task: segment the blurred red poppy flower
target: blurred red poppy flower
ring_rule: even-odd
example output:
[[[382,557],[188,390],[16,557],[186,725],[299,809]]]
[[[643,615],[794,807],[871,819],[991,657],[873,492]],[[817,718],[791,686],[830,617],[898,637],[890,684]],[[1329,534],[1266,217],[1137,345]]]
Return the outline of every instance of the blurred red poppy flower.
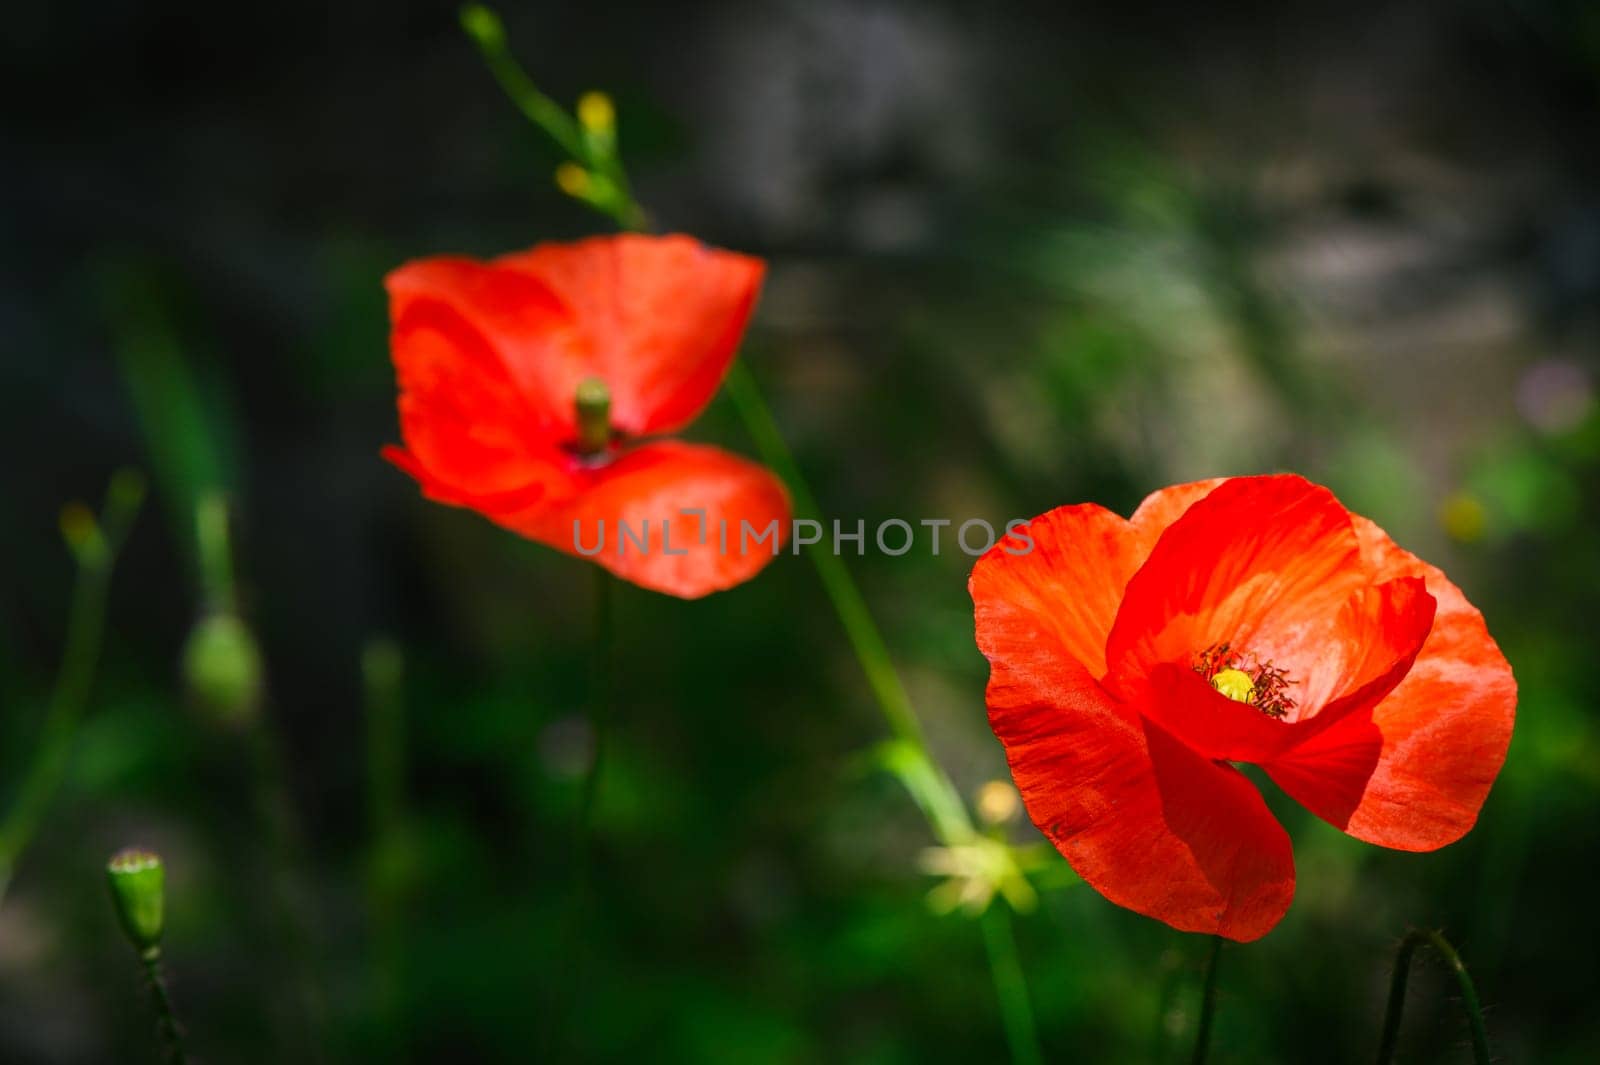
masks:
[[[1292,475],[1215,480],[1166,488],[1149,497],[1128,521],[1095,505],[1064,506],[1032,520],[1022,531],[1031,542],[1006,539],[979,560],[970,579],[978,645],[991,664],[987,709],[1031,818],[1084,879],[1111,901],[1183,929],[1250,941],[1268,932],[1288,910],[1296,879],[1290,840],[1250,781],[1230,763],[1251,762],[1311,811],[1358,839],[1401,850],[1427,851],[1450,843],[1469,831],[1505,757],[1514,722],[1516,689],[1510,668],[1476,610],[1442,572],[1401,549],[1371,521],[1346,511],[1329,491]]]
[[[526,537],[592,561],[641,586],[689,599],[733,586],[755,575],[774,555],[789,527],[789,501],[782,483],[764,467],[716,448],[650,437],[680,430],[704,408],[725,376],[752,311],[765,268],[761,260],[704,246],[689,237],[627,234],[535,248],[487,262],[445,256],[408,263],[389,275],[392,353],[401,392],[398,403],[404,447],[386,447],[384,455],[416,479],[429,499],[472,509]],[[740,548],[741,522],[761,532],[775,521],[778,536],[747,551]]]

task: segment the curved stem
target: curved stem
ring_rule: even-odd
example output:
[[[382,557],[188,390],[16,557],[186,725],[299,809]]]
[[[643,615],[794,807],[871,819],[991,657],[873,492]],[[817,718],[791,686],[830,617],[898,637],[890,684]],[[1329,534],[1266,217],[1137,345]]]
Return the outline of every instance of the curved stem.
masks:
[[[1203,1065],[1207,1058],[1217,995],[1217,976],[1223,941],[1222,936],[1213,936],[1203,984],[1201,1009],[1194,1048],[1191,1060],[1194,1065]]]
[[[74,545],[79,562],[62,659],[36,749],[11,806],[0,825],[0,903],[19,859],[31,842],[67,770],[77,726],[87,706],[103,644],[110,580],[117,554],[142,501],[143,486],[136,473],[120,473],[113,478],[101,521],[96,525],[91,515],[83,515],[90,525],[88,538],[80,545]]]
[[[163,1058],[170,1065],[186,1065],[187,1059],[182,1040],[182,1032],[160,964],[160,953],[158,948],[154,948],[141,955],[163,1048]]]
[[[1471,1031],[1475,1065],[1489,1065],[1491,1059],[1487,1034],[1480,1002],[1475,985],[1466,967],[1449,941],[1437,930],[1413,929],[1403,938],[1397,953],[1377,1059],[1378,1065],[1388,1065],[1392,1060],[1397,1045],[1412,958],[1421,946],[1430,946],[1444,959],[1456,978]]]
[[[1009,912],[999,906],[990,906],[981,917],[987,955],[1013,1065],[1042,1065],[1043,1060],[1027,985],[1020,962]]]
[[[929,752],[922,727],[869,608],[844,563],[819,542],[806,549],[892,734],[913,757],[903,768],[891,765],[923,803],[936,833],[945,844],[964,841],[973,834],[972,822],[953,783]],[[727,391],[764,460],[791,489],[796,519],[821,524],[820,510],[749,369],[738,360],[731,366],[726,381]]]

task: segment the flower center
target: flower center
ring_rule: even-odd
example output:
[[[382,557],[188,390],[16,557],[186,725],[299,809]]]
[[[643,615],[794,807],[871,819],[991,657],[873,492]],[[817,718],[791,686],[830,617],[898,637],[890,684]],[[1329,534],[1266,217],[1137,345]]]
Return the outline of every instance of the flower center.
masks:
[[[1291,682],[1284,670],[1274,667],[1270,661],[1263,663],[1254,654],[1241,654],[1224,642],[1198,654],[1193,669],[1210,682],[1214,689],[1229,699],[1253,706],[1269,717],[1283,719],[1296,705],[1296,701],[1286,693]]]
[[[1256,696],[1256,688],[1253,680],[1249,674],[1237,668],[1229,668],[1221,671],[1211,678],[1211,684],[1219,692],[1231,700],[1250,704]]]
[[[610,422],[611,397],[608,386],[599,377],[588,377],[578,384],[574,398],[577,432],[576,450],[583,456],[592,456],[603,452],[610,443],[612,432]]]

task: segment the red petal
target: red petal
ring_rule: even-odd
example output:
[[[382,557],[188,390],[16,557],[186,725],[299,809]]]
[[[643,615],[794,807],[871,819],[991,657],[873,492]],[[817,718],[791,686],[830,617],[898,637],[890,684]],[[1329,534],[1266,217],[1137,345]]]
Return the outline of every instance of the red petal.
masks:
[[[1402,550],[1368,519],[1352,516],[1365,559],[1379,581],[1405,576],[1422,578],[1438,605],[1432,629],[1404,680],[1368,715],[1352,715],[1266,770],[1278,784],[1315,813],[1358,838],[1378,845],[1407,850],[1432,850],[1458,839],[1471,828],[1506,755],[1515,718],[1516,685],[1509,665],[1488,633],[1481,615],[1440,571]]]
[[[1112,901],[1185,930],[1218,933],[1241,941],[1260,937],[1282,917],[1292,899],[1294,875],[1290,842],[1251,784],[1237,772],[1194,754],[1155,726],[1141,722],[1106,694],[1068,648],[1087,639],[1082,625],[1050,625],[1048,606],[1037,596],[1010,597],[1027,584],[1017,566],[1029,557],[988,553],[975,567],[971,582],[979,646],[993,666],[986,696],[992,726],[1004,745],[1014,777],[1033,820],[1084,879]],[[1051,513],[1032,524],[1042,531],[1070,523],[1100,531],[1115,527],[1099,508],[1077,507]]]
[[[974,566],[970,588],[974,599],[998,606],[1004,604],[1029,617],[1034,625],[1051,630],[1069,656],[1098,678],[1105,673],[1105,644],[1130,576],[1139,568],[1166,527],[1222,481],[1212,480],[1163,488],[1147,497],[1129,520],[1094,504],[1063,506],[1032,519],[1020,530],[1034,546],[1018,555],[1025,542],[1015,537],[1004,538]]]
[[[1367,713],[1405,677],[1429,632],[1434,613],[1434,601],[1418,579],[1404,578],[1362,590],[1341,613],[1343,634],[1354,655],[1347,665],[1343,694],[1324,705],[1296,707],[1309,715],[1281,720],[1271,718],[1253,706],[1227,698],[1191,668],[1163,663],[1153,669],[1149,689],[1140,706],[1144,714],[1198,753],[1210,759],[1270,764],[1348,717]]]
[[[1105,640],[1127,582],[1145,553],[1127,521],[1097,505],[1063,506],[1031,520],[1022,530],[1034,546],[1025,554],[1013,554],[1025,545],[1013,537],[1005,537],[976,563],[968,585],[981,617],[1005,618],[1008,625],[1050,634],[1051,646],[1096,677],[1103,673]],[[1063,664],[1045,659],[1040,668],[1053,675]]]
[[[501,383],[515,392],[522,433],[557,442],[572,436],[574,423],[572,398],[578,382],[594,370],[574,313],[548,284],[525,274],[461,258],[441,257],[408,263],[386,277],[394,334],[392,345],[398,367],[404,335],[418,317],[435,324],[447,349],[453,346],[455,357],[487,366],[498,363]],[[496,407],[465,409],[479,422],[499,417],[505,412]],[[436,325],[447,318],[452,323],[447,330]]]
[[[611,388],[613,421],[619,428],[636,435],[669,432],[689,423],[711,399],[732,360],[754,306],[765,267],[760,259],[706,247],[690,237],[625,234],[565,244],[547,244],[495,261],[505,273],[527,275],[551,287],[574,312],[587,343],[587,373],[597,373]],[[561,395],[569,396],[582,375],[571,377]]]
[[[390,282],[398,309],[392,330],[391,349],[401,391],[398,403],[406,460],[400,464],[443,496],[462,503],[512,492],[541,492],[561,483],[562,457],[541,425],[548,421],[517,382],[499,351],[452,304],[415,296],[418,276],[435,273],[437,264],[415,264],[391,275]]]
[[[783,484],[767,468],[715,448],[664,440],[627,451],[609,464],[579,470],[579,492],[564,505],[532,507],[489,514],[493,520],[537,541],[591,561],[640,586],[686,598],[695,598],[742,583],[764,567],[788,538],[791,510]],[[706,511],[703,518],[682,512],[696,507]],[[771,527],[772,536],[757,539]]]
[[[1342,605],[1369,580],[1348,515],[1328,491],[1293,475],[1229,479],[1190,507],[1161,536],[1143,566],[1131,579],[1107,643],[1108,687],[1121,698],[1135,698],[1143,681],[1160,662],[1190,665],[1197,654],[1226,642],[1302,677],[1324,663]]]

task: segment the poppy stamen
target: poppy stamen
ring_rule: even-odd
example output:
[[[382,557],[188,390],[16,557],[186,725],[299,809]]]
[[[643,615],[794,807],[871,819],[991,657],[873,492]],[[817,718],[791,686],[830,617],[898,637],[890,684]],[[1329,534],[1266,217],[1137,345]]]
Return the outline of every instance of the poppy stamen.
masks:
[[[1209,681],[1217,691],[1232,700],[1251,705],[1268,716],[1277,719],[1285,718],[1297,704],[1287,693],[1291,682],[1285,670],[1275,667],[1270,661],[1263,663],[1253,655],[1247,656],[1233,650],[1225,641],[1197,655],[1194,670]]]
[[[580,382],[576,390],[574,400],[577,428],[577,450],[581,455],[592,456],[603,452],[610,443],[612,432],[610,421],[611,396],[607,384],[598,377],[589,377]]]

